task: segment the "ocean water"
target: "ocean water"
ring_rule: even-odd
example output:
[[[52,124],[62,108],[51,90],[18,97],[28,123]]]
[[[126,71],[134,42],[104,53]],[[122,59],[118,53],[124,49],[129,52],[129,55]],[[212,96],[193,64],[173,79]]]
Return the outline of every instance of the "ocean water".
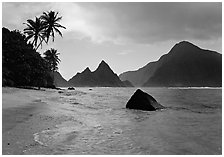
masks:
[[[161,104],[167,108],[157,111],[150,111],[130,110],[125,108],[127,102],[137,88],[90,88],[76,88],[76,91],[68,91],[61,94],[60,101],[64,103],[60,109],[64,110],[68,118],[60,123],[53,130],[44,130],[34,134],[34,138],[42,148],[36,151],[40,154],[74,154],[78,155],[85,154],[91,155],[96,154],[105,154],[109,155],[114,154],[120,155],[125,154],[129,155],[136,154],[146,154],[163,155],[176,154],[181,155],[202,154],[222,154],[222,89],[198,88],[140,88],[144,91],[151,95]]]

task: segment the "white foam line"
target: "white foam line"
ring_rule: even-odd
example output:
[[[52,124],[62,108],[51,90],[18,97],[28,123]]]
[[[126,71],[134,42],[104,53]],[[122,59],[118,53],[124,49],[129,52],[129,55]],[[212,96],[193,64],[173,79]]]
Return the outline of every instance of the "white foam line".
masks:
[[[33,134],[34,138],[34,141],[40,144],[41,145],[46,147],[48,145],[46,145],[42,142],[40,141],[39,137],[40,137],[39,133],[35,133]],[[44,133],[48,131],[49,130],[44,130],[40,133]]]
[[[222,89],[222,87],[168,87],[168,89]]]

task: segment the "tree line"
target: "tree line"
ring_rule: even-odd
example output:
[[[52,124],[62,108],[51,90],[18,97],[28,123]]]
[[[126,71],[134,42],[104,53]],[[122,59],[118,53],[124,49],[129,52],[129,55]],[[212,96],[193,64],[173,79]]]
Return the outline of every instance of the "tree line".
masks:
[[[37,50],[41,45],[41,49],[43,42],[48,45],[50,37],[54,43],[55,33],[58,33],[62,38],[62,34],[60,28],[67,29],[59,23],[62,18],[61,16],[58,16],[58,12],[52,11],[44,12],[40,17],[35,17],[35,20],[29,19],[24,23],[26,27],[23,31],[15,30],[11,31],[6,28],[2,28],[2,86],[26,86],[47,87],[54,87],[54,72],[57,71],[59,62],[60,62],[59,55],[56,49],[52,48],[43,52],[44,56],[43,58]]]

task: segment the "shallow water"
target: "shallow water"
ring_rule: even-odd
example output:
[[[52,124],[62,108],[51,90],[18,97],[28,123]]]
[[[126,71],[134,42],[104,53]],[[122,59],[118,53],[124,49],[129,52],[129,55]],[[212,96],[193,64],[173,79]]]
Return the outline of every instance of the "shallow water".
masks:
[[[156,88],[143,88],[141,89],[153,96],[159,103],[166,107],[166,109],[149,112],[145,111],[129,110],[124,107],[136,88],[92,88],[92,91],[87,88],[77,88],[76,91],[69,91],[60,97],[60,101],[64,103],[60,109],[64,110],[69,118],[59,124],[52,130],[44,130],[33,135],[34,139],[45,149],[31,150],[27,154],[31,153],[46,154],[137,154],[221,154],[222,140],[222,125],[221,121],[222,117],[222,96],[221,89],[178,89]]]

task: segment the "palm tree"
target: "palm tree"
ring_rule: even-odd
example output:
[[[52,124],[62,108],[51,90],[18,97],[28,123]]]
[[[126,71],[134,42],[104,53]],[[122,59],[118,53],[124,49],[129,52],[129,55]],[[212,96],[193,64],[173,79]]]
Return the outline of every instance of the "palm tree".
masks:
[[[62,38],[62,34],[59,29],[59,28],[63,28],[65,29],[67,28],[63,26],[58,23],[62,18],[61,15],[59,18],[58,16],[58,12],[51,11],[47,12],[43,12],[43,15],[40,17],[43,22],[46,33],[47,42],[48,42],[51,35],[54,43],[54,36],[55,38],[54,31],[57,32]]]
[[[27,34],[27,38],[26,36],[27,41],[31,39],[33,39],[31,44],[34,45],[36,50],[37,50],[40,45],[41,45],[42,48],[42,42],[45,41],[46,43],[45,36],[46,38],[46,34],[44,30],[44,29],[43,25],[44,27],[43,21],[41,21],[41,19],[36,17],[35,21],[31,19],[29,19],[28,18],[27,23],[23,23],[27,25],[27,28],[24,29],[24,33]],[[39,43],[38,45],[38,41],[39,39]]]
[[[45,56],[44,57],[45,59],[48,63],[52,72],[53,78],[53,83],[54,81],[54,72],[58,70],[58,64],[60,61],[59,57],[57,56],[61,53],[56,52],[58,51],[52,48],[49,50],[48,50],[45,52],[44,53]]]

